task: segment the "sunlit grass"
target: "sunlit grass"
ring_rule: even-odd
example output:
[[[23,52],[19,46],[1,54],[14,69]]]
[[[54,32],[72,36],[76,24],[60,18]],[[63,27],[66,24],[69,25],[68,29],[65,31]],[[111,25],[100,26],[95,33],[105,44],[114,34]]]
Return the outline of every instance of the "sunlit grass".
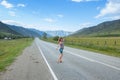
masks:
[[[87,38],[89,37],[84,38],[80,38],[68,37],[70,38],[65,38],[65,43],[68,45],[74,45],[74,47],[77,46],[79,48],[90,50],[98,52],[109,55],[114,56],[120,57],[120,37],[91,37]]]
[[[23,49],[29,45],[30,45],[33,40],[34,39],[29,38],[25,38],[23,39],[9,40],[0,40],[0,71],[5,70],[6,66],[10,65],[14,60],[15,58],[16,57],[21,54]]]

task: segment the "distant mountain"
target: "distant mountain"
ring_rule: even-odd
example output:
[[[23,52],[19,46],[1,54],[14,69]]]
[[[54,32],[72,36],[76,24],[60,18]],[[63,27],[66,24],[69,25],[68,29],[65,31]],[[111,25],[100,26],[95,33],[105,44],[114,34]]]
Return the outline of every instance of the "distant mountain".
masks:
[[[41,37],[43,32],[38,30],[32,29],[24,28],[20,26],[18,26],[6,24],[2,22],[0,22],[0,38],[2,38],[6,36],[17,36],[21,37],[19,36],[24,37]]]
[[[31,30],[36,32],[40,35],[41,35],[42,38],[45,32],[44,31],[40,31],[36,29],[31,29]],[[53,37],[51,35],[47,34],[47,37]]]
[[[86,28],[84,28],[75,32],[72,34],[70,35],[73,36],[81,36],[79,37],[84,36],[95,36],[102,37],[115,36],[120,36],[120,19],[118,20],[108,21],[98,24],[98,25]]]
[[[8,27],[15,31],[16,31],[24,36],[33,37],[40,37],[41,35],[34,31],[34,30],[26,28],[20,27],[22,26],[9,25],[8,26]]]
[[[55,31],[46,31],[46,33],[54,37],[54,36],[58,36],[62,37],[70,35],[72,32],[65,31],[61,30],[57,30]]]
[[[8,27],[8,25],[1,22],[0,23],[0,35],[22,35],[16,31],[15,31]]]
[[[30,30],[34,31],[41,35],[42,36],[44,32],[45,31],[40,31],[36,29],[31,28]]]

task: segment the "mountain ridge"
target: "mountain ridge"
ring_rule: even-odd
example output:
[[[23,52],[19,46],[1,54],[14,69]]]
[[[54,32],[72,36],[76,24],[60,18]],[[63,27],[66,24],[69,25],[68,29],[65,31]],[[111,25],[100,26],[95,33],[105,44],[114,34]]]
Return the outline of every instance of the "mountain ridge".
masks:
[[[94,36],[98,37],[96,36],[100,37],[104,36],[103,37],[107,36],[105,37],[110,36],[120,36],[120,19],[117,20],[107,21],[106,21],[99,24],[95,26],[90,27],[81,29],[70,35],[71,36],[76,36],[77,38],[77,36],[81,37],[90,36]]]
[[[8,24],[9,29],[10,27],[11,29],[16,31],[24,36],[33,37],[40,37],[41,35],[31,29],[22,27],[22,26],[9,25]]]
[[[21,34],[16,31],[13,30],[9,28],[7,24],[3,23],[0,21],[0,38],[5,38],[3,37],[12,36],[17,37],[20,36],[18,37],[23,36]]]
[[[0,20],[0,38],[9,37],[14,37],[12,36],[17,37],[41,37],[41,35],[31,29],[25,28],[21,26],[10,25],[2,22]]]
[[[37,29],[31,28],[25,28],[22,26],[10,25],[6,23],[0,22],[0,35],[2,35],[3,36],[2,32],[3,33],[5,34],[4,37],[6,36],[10,36],[12,35],[7,35],[7,33],[11,34],[14,33],[14,35],[20,35],[22,38],[22,36],[25,37],[43,37],[44,33],[47,33],[47,37],[61,36],[60,37],[66,36],[72,33],[70,32],[61,30],[51,31],[41,31]]]

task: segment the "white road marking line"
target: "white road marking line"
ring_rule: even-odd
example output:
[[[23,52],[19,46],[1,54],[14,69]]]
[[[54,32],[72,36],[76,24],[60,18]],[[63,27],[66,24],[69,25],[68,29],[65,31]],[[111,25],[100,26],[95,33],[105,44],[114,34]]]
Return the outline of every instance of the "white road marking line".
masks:
[[[63,50],[66,52],[70,54],[75,56],[80,57],[87,60],[92,62],[96,62],[100,64],[102,64],[111,68],[118,70],[120,70],[120,68],[107,64],[102,62],[91,59],[77,54],[75,54],[69,51]]]
[[[117,70],[120,70],[120,68],[107,64],[99,61],[94,61],[100,64],[102,64],[106,66],[110,67]]]
[[[36,42],[36,44],[41,54],[47,65],[54,79],[54,80],[58,80],[58,79],[50,66],[43,53],[41,49],[38,45]]]
[[[96,61],[94,60],[89,58],[76,54],[74,54],[69,51],[63,50],[66,52],[75,56],[80,57],[89,61],[94,62]]]

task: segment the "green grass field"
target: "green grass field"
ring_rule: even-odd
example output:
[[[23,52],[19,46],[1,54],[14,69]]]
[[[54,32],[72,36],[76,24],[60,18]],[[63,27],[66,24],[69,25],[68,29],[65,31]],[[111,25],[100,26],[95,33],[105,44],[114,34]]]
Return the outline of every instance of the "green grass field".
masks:
[[[64,41],[65,45],[72,47],[81,49],[88,50],[96,52],[103,54],[109,55],[112,56],[120,57],[120,37],[82,37],[78,38],[72,37],[68,37],[64,38]],[[52,42],[57,43],[57,41],[55,41],[51,38],[46,41],[48,41]]]
[[[96,37],[82,38],[78,38],[68,37],[70,38],[65,38],[65,44],[69,45],[70,46],[79,48],[84,49],[85,49],[97,52],[104,54],[110,55],[113,56],[120,57],[120,37]]]
[[[6,70],[4,69],[13,62],[17,56],[21,54],[24,48],[30,45],[33,40],[34,39],[28,38],[24,38],[22,39],[8,40],[0,40],[0,71]]]

